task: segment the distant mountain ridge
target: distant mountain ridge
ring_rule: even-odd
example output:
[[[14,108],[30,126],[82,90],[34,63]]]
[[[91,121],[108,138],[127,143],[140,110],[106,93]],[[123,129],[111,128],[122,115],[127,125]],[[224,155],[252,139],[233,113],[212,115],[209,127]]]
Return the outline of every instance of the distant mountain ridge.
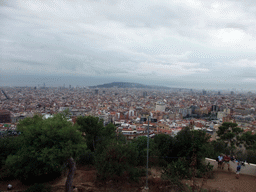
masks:
[[[111,88],[115,87],[120,88],[139,88],[156,89],[178,89],[176,88],[171,88],[163,86],[157,86],[149,85],[145,85],[137,83],[123,82],[111,82],[113,83],[101,84],[103,85],[90,86],[90,88]]]

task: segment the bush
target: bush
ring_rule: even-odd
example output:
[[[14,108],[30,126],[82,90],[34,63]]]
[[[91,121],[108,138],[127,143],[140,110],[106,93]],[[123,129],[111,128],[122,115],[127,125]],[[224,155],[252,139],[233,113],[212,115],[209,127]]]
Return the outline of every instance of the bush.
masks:
[[[241,150],[238,150],[236,153],[236,159],[240,161],[245,161],[243,160],[247,159],[247,153]]]
[[[142,177],[146,176],[146,169],[142,168],[140,170],[139,168],[140,177]]]
[[[254,150],[248,150],[247,153],[247,162],[250,163],[256,164],[256,151]]]
[[[24,191],[26,192],[51,192],[52,190],[51,191],[51,186],[43,184],[39,184],[37,183],[27,189],[27,190]]]
[[[136,150],[131,146],[133,145],[125,144],[111,144],[106,147],[106,149],[101,153],[97,153],[96,151],[95,163],[99,176],[99,178],[104,180],[107,179],[113,179],[113,178],[122,176],[126,174],[130,176],[132,180],[138,175],[138,171],[134,168],[137,164],[137,160],[138,154]]]
[[[192,176],[190,171],[189,166],[185,158],[180,158],[176,161],[174,161],[169,164],[168,164],[166,168],[164,168],[163,173],[166,176],[168,176],[168,178],[177,179],[175,178],[180,179],[191,178],[191,176]]]
[[[131,145],[132,144],[137,152],[138,152],[138,156],[137,161],[138,159],[137,165],[141,166],[145,166],[145,165],[147,158],[147,138],[146,136],[142,136],[137,138],[133,140],[132,141]],[[150,137],[149,139],[149,166],[150,168],[152,164],[155,165],[156,165],[157,161],[156,163],[157,159],[154,157],[158,156],[156,149],[157,148],[155,143],[154,142]]]
[[[139,178],[141,177],[143,173],[139,169],[135,167],[131,167],[129,171],[129,178],[130,180],[138,182]]]
[[[5,162],[9,154],[10,155],[15,154],[19,148],[20,146],[19,140],[20,141],[18,137],[3,137],[5,138],[0,138],[0,152],[1,150],[0,159],[0,170],[5,164]]]
[[[196,172],[196,177],[202,178],[202,177],[206,176],[207,178],[211,178],[213,177],[212,173],[213,175],[212,169],[213,171],[213,165],[210,165],[209,161],[208,164],[201,164],[198,168]]]

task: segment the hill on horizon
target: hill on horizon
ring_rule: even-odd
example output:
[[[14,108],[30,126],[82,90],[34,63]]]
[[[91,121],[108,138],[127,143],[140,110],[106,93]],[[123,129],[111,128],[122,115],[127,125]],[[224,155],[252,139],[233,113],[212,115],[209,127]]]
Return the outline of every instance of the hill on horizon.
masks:
[[[111,88],[115,87],[120,88],[139,88],[156,89],[180,89],[178,88],[172,88],[163,86],[147,85],[137,83],[123,82],[111,82],[113,83],[108,83],[100,85],[93,86],[89,86],[89,88]],[[182,89],[184,89],[183,87]]]

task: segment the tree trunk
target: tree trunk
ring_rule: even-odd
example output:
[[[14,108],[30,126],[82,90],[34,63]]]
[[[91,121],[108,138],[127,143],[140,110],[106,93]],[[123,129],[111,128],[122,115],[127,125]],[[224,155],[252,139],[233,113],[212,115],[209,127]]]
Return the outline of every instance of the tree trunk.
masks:
[[[71,192],[73,191],[73,187],[72,185],[74,176],[76,169],[76,164],[73,158],[71,157],[69,158],[68,159],[68,163],[69,171],[68,173],[66,182],[65,187],[65,192]]]

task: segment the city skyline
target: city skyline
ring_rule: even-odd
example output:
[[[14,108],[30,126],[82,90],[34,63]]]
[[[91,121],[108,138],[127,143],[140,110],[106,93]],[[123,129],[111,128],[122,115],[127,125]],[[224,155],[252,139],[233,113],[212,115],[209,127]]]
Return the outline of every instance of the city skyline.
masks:
[[[256,57],[254,53],[256,49],[255,29],[256,25],[255,12],[256,6],[253,1],[230,1],[226,0],[219,2],[210,0],[204,1],[197,0],[193,1],[141,1],[136,3],[123,1],[81,1],[1,1],[0,6],[0,23],[2,27],[0,31],[0,60],[1,64],[0,71],[0,86],[34,86],[44,83],[49,86],[62,86],[63,84],[75,86],[91,86],[115,81],[141,83],[148,85],[158,85],[179,88],[217,90],[231,89],[255,90]]]

